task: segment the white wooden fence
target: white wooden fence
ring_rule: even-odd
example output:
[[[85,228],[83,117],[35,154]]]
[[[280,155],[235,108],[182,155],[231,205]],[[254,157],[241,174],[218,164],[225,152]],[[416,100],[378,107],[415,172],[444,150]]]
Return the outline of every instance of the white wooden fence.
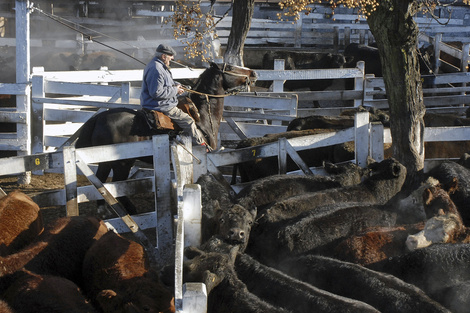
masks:
[[[312,115],[334,115],[343,110],[362,105],[385,109],[388,105],[382,79],[364,75],[362,63],[355,69],[282,70],[282,61],[275,61],[281,64],[280,69],[258,71],[260,81],[264,80],[273,81],[274,92],[245,93],[225,98],[224,120],[220,129],[220,137],[221,141],[236,140],[246,137],[258,137],[270,133],[277,133],[285,131],[287,123],[296,117]],[[138,108],[140,88],[132,86],[132,82],[141,82],[142,70],[126,71],[99,71],[73,72],[73,76],[66,72],[44,72],[33,70],[32,87],[33,112],[32,125],[33,140],[32,153],[39,153],[61,146],[83,123],[100,109],[116,107]],[[465,73],[424,76],[425,105],[429,110],[452,111],[460,113],[467,108],[463,105],[470,102],[467,95],[469,78]],[[355,90],[333,90],[314,92],[282,92],[283,81],[297,79],[307,80],[326,79],[340,80],[355,79]],[[321,100],[344,101],[342,106],[331,108],[314,108],[299,104]],[[175,79],[181,78],[197,77],[203,70],[173,69]],[[60,97],[52,96],[59,93]]]

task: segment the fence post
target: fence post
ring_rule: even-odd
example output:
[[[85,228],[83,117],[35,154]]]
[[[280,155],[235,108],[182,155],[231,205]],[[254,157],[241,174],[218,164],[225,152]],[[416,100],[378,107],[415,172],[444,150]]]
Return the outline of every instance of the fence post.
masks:
[[[358,112],[355,116],[355,156],[356,164],[362,167],[367,167],[367,158],[369,154],[369,112]]]
[[[339,28],[338,26],[334,26],[333,39],[333,48],[335,52],[338,52],[339,48],[339,41],[340,43],[339,36]]]
[[[32,154],[40,153],[44,153],[44,128],[45,124],[44,117],[44,104],[35,100],[35,98],[45,98],[45,83],[44,76],[34,75],[32,78],[32,96],[33,100],[32,105],[31,131],[34,136],[32,139]]]
[[[344,44],[343,49],[347,47],[350,43],[351,28],[349,27],[345,27],[344,32]]]
[[[461,71],[464,72],[468,72],[468,66],[470,59],[470,51],[469,53],[470,47],[470,43],[467,43],[462,46],[462,52],[461,67]]]
[[[64,146],[63,150],[64,170],[65,195],[66,197],[66,216],[78,216],[79,214],[77,192],[77,172],[76,168],[75,147],[73,146]]]
[[[29,83],[30,73],[30,0],[15,0],[15,18],[16,40],[16,84]],[[26,117],[26,124],[17,124],[17,138],[22,138],[22,140],[26,142],[25,150],[18,151],[18,156],[31,154],[31,139],[30,118],[31,114],[30,89],[26,88],[25,94],[17,95],[16,100],[16,110],[19,112],[24,112]],[[31,172],[26,172],[18,177],[18,182],[21,184],[29,184],[31,181]]]
[[[364,89],[365,66],[365,62],[363,61],[359,61],[356,66],[357,66],[358,69],[362,71],[363,76],[361,77],[357,77],[353,80],[355,81],[354,86],[354,90],[362,90],[364,94],[365,90]],[[354,107],[358,107],[363,104],[363,99],[355,99],[354,102]]]
[[[375,77],[375,75],[373,74],[367,74],[366,73],[364,82],[363,101],[363,105],[364,105],[368,104],[366,103],[373,100],[373,95],[370,95],[366,93],[371,92],[374,90],[371,86],[370,88],[369,85],[370,79]]]
[[[186,283],[183,287],[183,312],[190,313],[207,313],[207,292],[206,287],[204,283]]]
[[[286,174],[287,170],[287,154],[286,149],[287,139],[285,138],[280,138],[278,141],[278,167],[279,169],[278,174]]]
[[[378,122],[373,122],[375,123],[371,123],[370,136],[370,154],[371,158],[378,162],[385,160],[384,159],[384,127],[382,123]]]
[[[201,225],[202,215],[201,192],[201,186],[197,184],[185,184],[183,191],[183,200],[184,224],[184,246],[200,246],[201,242]]]
[[[272,86],[273,92],[283,92],[283,88],[284,82],[283,80],[274,80]],[[274,62],[274,70],[284,70],[285,68],[285,60],[283,59],[275,59]]]
[[[295,38],[294,47],[297,48],[301,48],[302,42],[302,26],[303,22],[302,21],[302,17],[300,17],[295,23]]]
[[[359,32],[359,43],[361,44],[365,44],[365,32],[367,32],[363,29],[360,29]]]
[[[440,65],[440,46],[442,39],[442,33],[437,33],[434,38],[433,43],[434,47],[435,63],[433,71],[436,75],[439,71]]]
[[[155,198],[157,222],[157,245],[159,261],[158,261],[159,265],[167,264],[173,260],[173,216],[171,212],[171,186],[170,163],[170,152],[169,139],[167,135],[152,136],[153,148],[153,161],[156,166],[154,171],[155,191]]]

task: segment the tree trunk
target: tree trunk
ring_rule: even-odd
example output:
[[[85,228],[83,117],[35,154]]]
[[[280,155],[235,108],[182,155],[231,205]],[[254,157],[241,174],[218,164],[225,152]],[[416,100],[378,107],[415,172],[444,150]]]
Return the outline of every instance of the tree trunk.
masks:
[[[425,110],[417,50],[418,28],[412,17],[418,9],[413,0],[390,0],[381,2],[377,9],[368,19],[368,23],[377,43],[381,59],[383,74],[390,110],[390,125],[393,144],[393,156],[407,168],[407,186],[414,186],[420,181],[424,166],[424,119]]]
[[[233,5],[232,22],[231,29],[227,44],[227,49],[224,55],[225,62],[235,65],[243,66],[243,53],[244,43],[251,25],[251,21],[254,10],[254,0],[234,0]]]

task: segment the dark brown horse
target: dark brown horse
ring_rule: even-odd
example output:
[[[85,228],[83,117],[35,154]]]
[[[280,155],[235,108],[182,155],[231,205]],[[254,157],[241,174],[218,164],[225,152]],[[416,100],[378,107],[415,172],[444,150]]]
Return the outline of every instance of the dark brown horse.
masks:
[[[220,65],[212,63],[210,67],[203,72],[198,79],[190,94],[191,99],[198,109],[201,118],[195,123],[205,136],[206,140],[213,149],[217,148],[218,132],[223,113],[224,96],[233,93],[245,90],[257,80],[257,73],[247,68],[225,64]],[[168,133],[168,131],[151,128],[143,111],[124,108],[117,108],[100,113],[89,119],[83,126],[75,146],[79,148],[128,142],[134,142],[149,139],[154,135]],[[100,163],[96,175],[104,183],[113,169],[113,182],[127,179],[131,168],[136,161],[132,159],[127,159]],[[136,213],[130,201],[125,197],[119,198],[128,209],[130,214]]]

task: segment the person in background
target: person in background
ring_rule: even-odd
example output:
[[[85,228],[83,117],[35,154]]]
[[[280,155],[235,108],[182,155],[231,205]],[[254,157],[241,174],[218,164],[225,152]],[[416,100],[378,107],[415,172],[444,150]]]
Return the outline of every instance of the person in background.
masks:
[[[161,44],[156,48],[156,53],[152,60],[147,64],[144,70],[140,100],[141,105],[143,109],[157,111],[161,112],[169,117],[187,133],[191,135],[193,139],[193,143],[200,145],[208,146],[201,132],[196,126],[194,119],[188,114],[177,107],[178,101],[177,97],[185,92],[180,83],[174,81],[170,69],[170,62],[176,55],[175,50],[170,45]]]

